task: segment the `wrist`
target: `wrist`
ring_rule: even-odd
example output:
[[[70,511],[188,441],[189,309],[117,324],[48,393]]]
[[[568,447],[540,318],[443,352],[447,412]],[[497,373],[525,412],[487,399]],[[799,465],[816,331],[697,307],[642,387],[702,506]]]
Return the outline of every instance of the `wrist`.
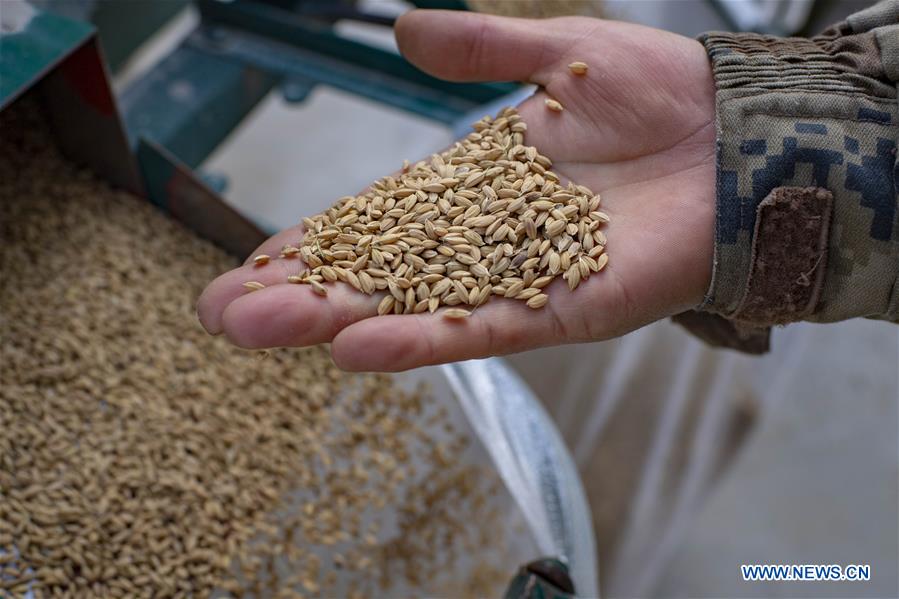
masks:
[[[858,316],[888,316],[895,275],[896,246],[891,226],[878,230],[878,206],[895,207],[894,167],[899,115],[895,83],[883,65],[874,32],[855,34],[846,23],[815,39],[775,38],[753,34],[710,33],[700,37],[712,61],[716,86],[717,140],[716,206],[714,276],[703,308],[729,318],[761,326],[804,320],[828,321]]]

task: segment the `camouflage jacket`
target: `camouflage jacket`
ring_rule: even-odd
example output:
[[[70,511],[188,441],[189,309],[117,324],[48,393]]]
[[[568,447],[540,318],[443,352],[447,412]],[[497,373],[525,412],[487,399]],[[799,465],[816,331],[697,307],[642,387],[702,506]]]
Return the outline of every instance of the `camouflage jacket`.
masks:
[[[899,164],[896,157],[899,138],[899,0],[882,1],[813,38],[780,38],[757,34],[712,32],[699,36],[710,57],[717,90],[717,207],[713,279],[704,302],[697,310],[674,318],[711,343],[753,352],[767,351],[770,326],[801,320],[827,322],[861,316],[899,322]]]

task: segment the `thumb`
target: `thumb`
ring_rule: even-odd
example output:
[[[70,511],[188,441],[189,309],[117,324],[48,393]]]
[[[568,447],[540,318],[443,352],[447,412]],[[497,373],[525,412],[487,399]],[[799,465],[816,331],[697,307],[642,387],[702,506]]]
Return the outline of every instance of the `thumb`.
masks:
[[[525,81],[544,85],[553,66],[562,59],[572,37],[563,34],[565,27],[558,27],[560,20],[534,20],[494,16],[462,11],[436,10],[413,10],[401,16],[396,22],[395,33],[400,50],[408,60],[424,71],[436,77],[454,81]]]

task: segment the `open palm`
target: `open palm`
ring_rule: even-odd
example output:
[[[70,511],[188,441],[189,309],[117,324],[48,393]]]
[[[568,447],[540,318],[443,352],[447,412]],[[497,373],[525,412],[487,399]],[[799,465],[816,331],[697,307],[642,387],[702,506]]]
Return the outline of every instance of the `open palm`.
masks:
[[[567,18],[537,21],[440,11],[414,11],[399,19],[395,33],[406,58],[434,76],[460,81],[517,80],[536,83],[542,89],[518,108],[528,126],[525,142],[552,159],[556,173],[599,192],[612,221],[606,228],[610,265],[571,293],[560,278],[546,289],[551,299],[545,309],[533,310],[514,300],[493,299],[464,321],[449,321],[436,314],[375,316],[379,297],[364,295],[340,283],[324,298],[315,295],[308,286],[287,284],[286,277],[304,268],[296,258],[274,260],[263,268],[247,265],[218,277],[205,291],[198,305],[200,320],[212,334],[225,333],[232,342],[245,347],[301,346],[329,342],[336,364],[350,370],[402,370],[420,365],[510,353],[541,346],[611,338],[698,304],[710,281],[713,249],[715,119],[713,82],[706,54],[698,42],[651,28],[586,18]],[[258,251],[276,256],[284,244],[297,244],[303,233],[298,226],[274,235]],[[589,64],[587,77],[574,77],[565,65],[579,60]],[[241,283],[257,279],[268,287],[247,295]],[[562,114],[547,110],[543,102],[548,95],[566,107]]]

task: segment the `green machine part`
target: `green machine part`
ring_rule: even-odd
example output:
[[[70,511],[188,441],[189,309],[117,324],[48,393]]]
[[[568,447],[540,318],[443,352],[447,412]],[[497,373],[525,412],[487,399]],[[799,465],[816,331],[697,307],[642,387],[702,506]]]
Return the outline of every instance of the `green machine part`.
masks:
[[[0,0],[3,4],[0,13],[0,112],[27,95],[40,105],[60,150],[71,160],[90,169],[107,182],[148,199],[203,237],[216,243],[233,254],[243,257],[266,237],[255,225],[231,208],[186,166],[162,147],[149,142],[141,142],[132,152],[110,83],[95,29],[88,23],[39,10],[21,0]]]
[[[154,141],[194,168],[231,132],[265,95],[278,85],[288,100],[301,102],[316,85],[327,85],[446,124],[452,125],[478,107],[518,90],[518,83],[461,83],[442,81],[423,73],[396,53],[343,37],[334,30],[335,15],[383,24],[392,20],[346,9],[337,12],[334,4],[307,1],[243,0],[195,0],[201,19],[197,28],[162,61],[122,93],[120,99],[132,147],[143,137]]]
[[[529,563],[521,567],[519,571],[509,584],[504,595],[504,599],[575,599],[575,589],[565,562],[555,558],[543,558]]]
[[[72,159],[91,168],[113,184],[139,194],[142,188],[136,165],[130,154],[93,27],[85,23],[40,11],[22,0],[4,0],[0,14],[0,111],[31,91],[44,106],[59,146],[64,153]]]
[[[86,23],[91,23],[96,27],[99,40],[108,66],[113,73],[118,71],[139,46],[159,30],[175,15],[189,4],[188,0],[28,0],[35,6],[46,12]]]
[[[0,75],[0,108],[5,107],[34,84],[60,62],[88,40],[95,33],[90,25],[37,10],[23,1],[12,1],[0,11]]]
[[[357,11],[354,2],[333,2],[329,0],[194,0],[201,19],[195,30],[173,50],[114,99],[111,91],[100,41],[107,45],[119,65],[140,42],[152,33],[145,25],[160,26],[175,8],[183,7],[186,0],[121,2],[106,0],[34,0],[63,14],[40,11],[22,0],[2,0],[3,32],[0,41],[0,107],[31,87],[37,87],[61,147],[69,158],[90,167],[108,181],[147,197],[166,211],[183,204],[171,189],[183,191],[188,182],[208,196],[216,195],[199,177],[185,175],[202,163],[265,96],[278,86],[288,101],[302,101],[316,85],[327,85],[450,125],[482,105],[519,88],[513,83],[460,84],[442,81],[422,73],[397,54],[337,35],[333,24],[344,17],[390,26],[392,19]],[[157,177],[178,176],[179,185],[161,185]],[[100,31],[83,20],[64,17],[64,13],[92,19]],[[449,0],[444,7],[462,8]],[[228,248],[234,252],[247,243]]]

